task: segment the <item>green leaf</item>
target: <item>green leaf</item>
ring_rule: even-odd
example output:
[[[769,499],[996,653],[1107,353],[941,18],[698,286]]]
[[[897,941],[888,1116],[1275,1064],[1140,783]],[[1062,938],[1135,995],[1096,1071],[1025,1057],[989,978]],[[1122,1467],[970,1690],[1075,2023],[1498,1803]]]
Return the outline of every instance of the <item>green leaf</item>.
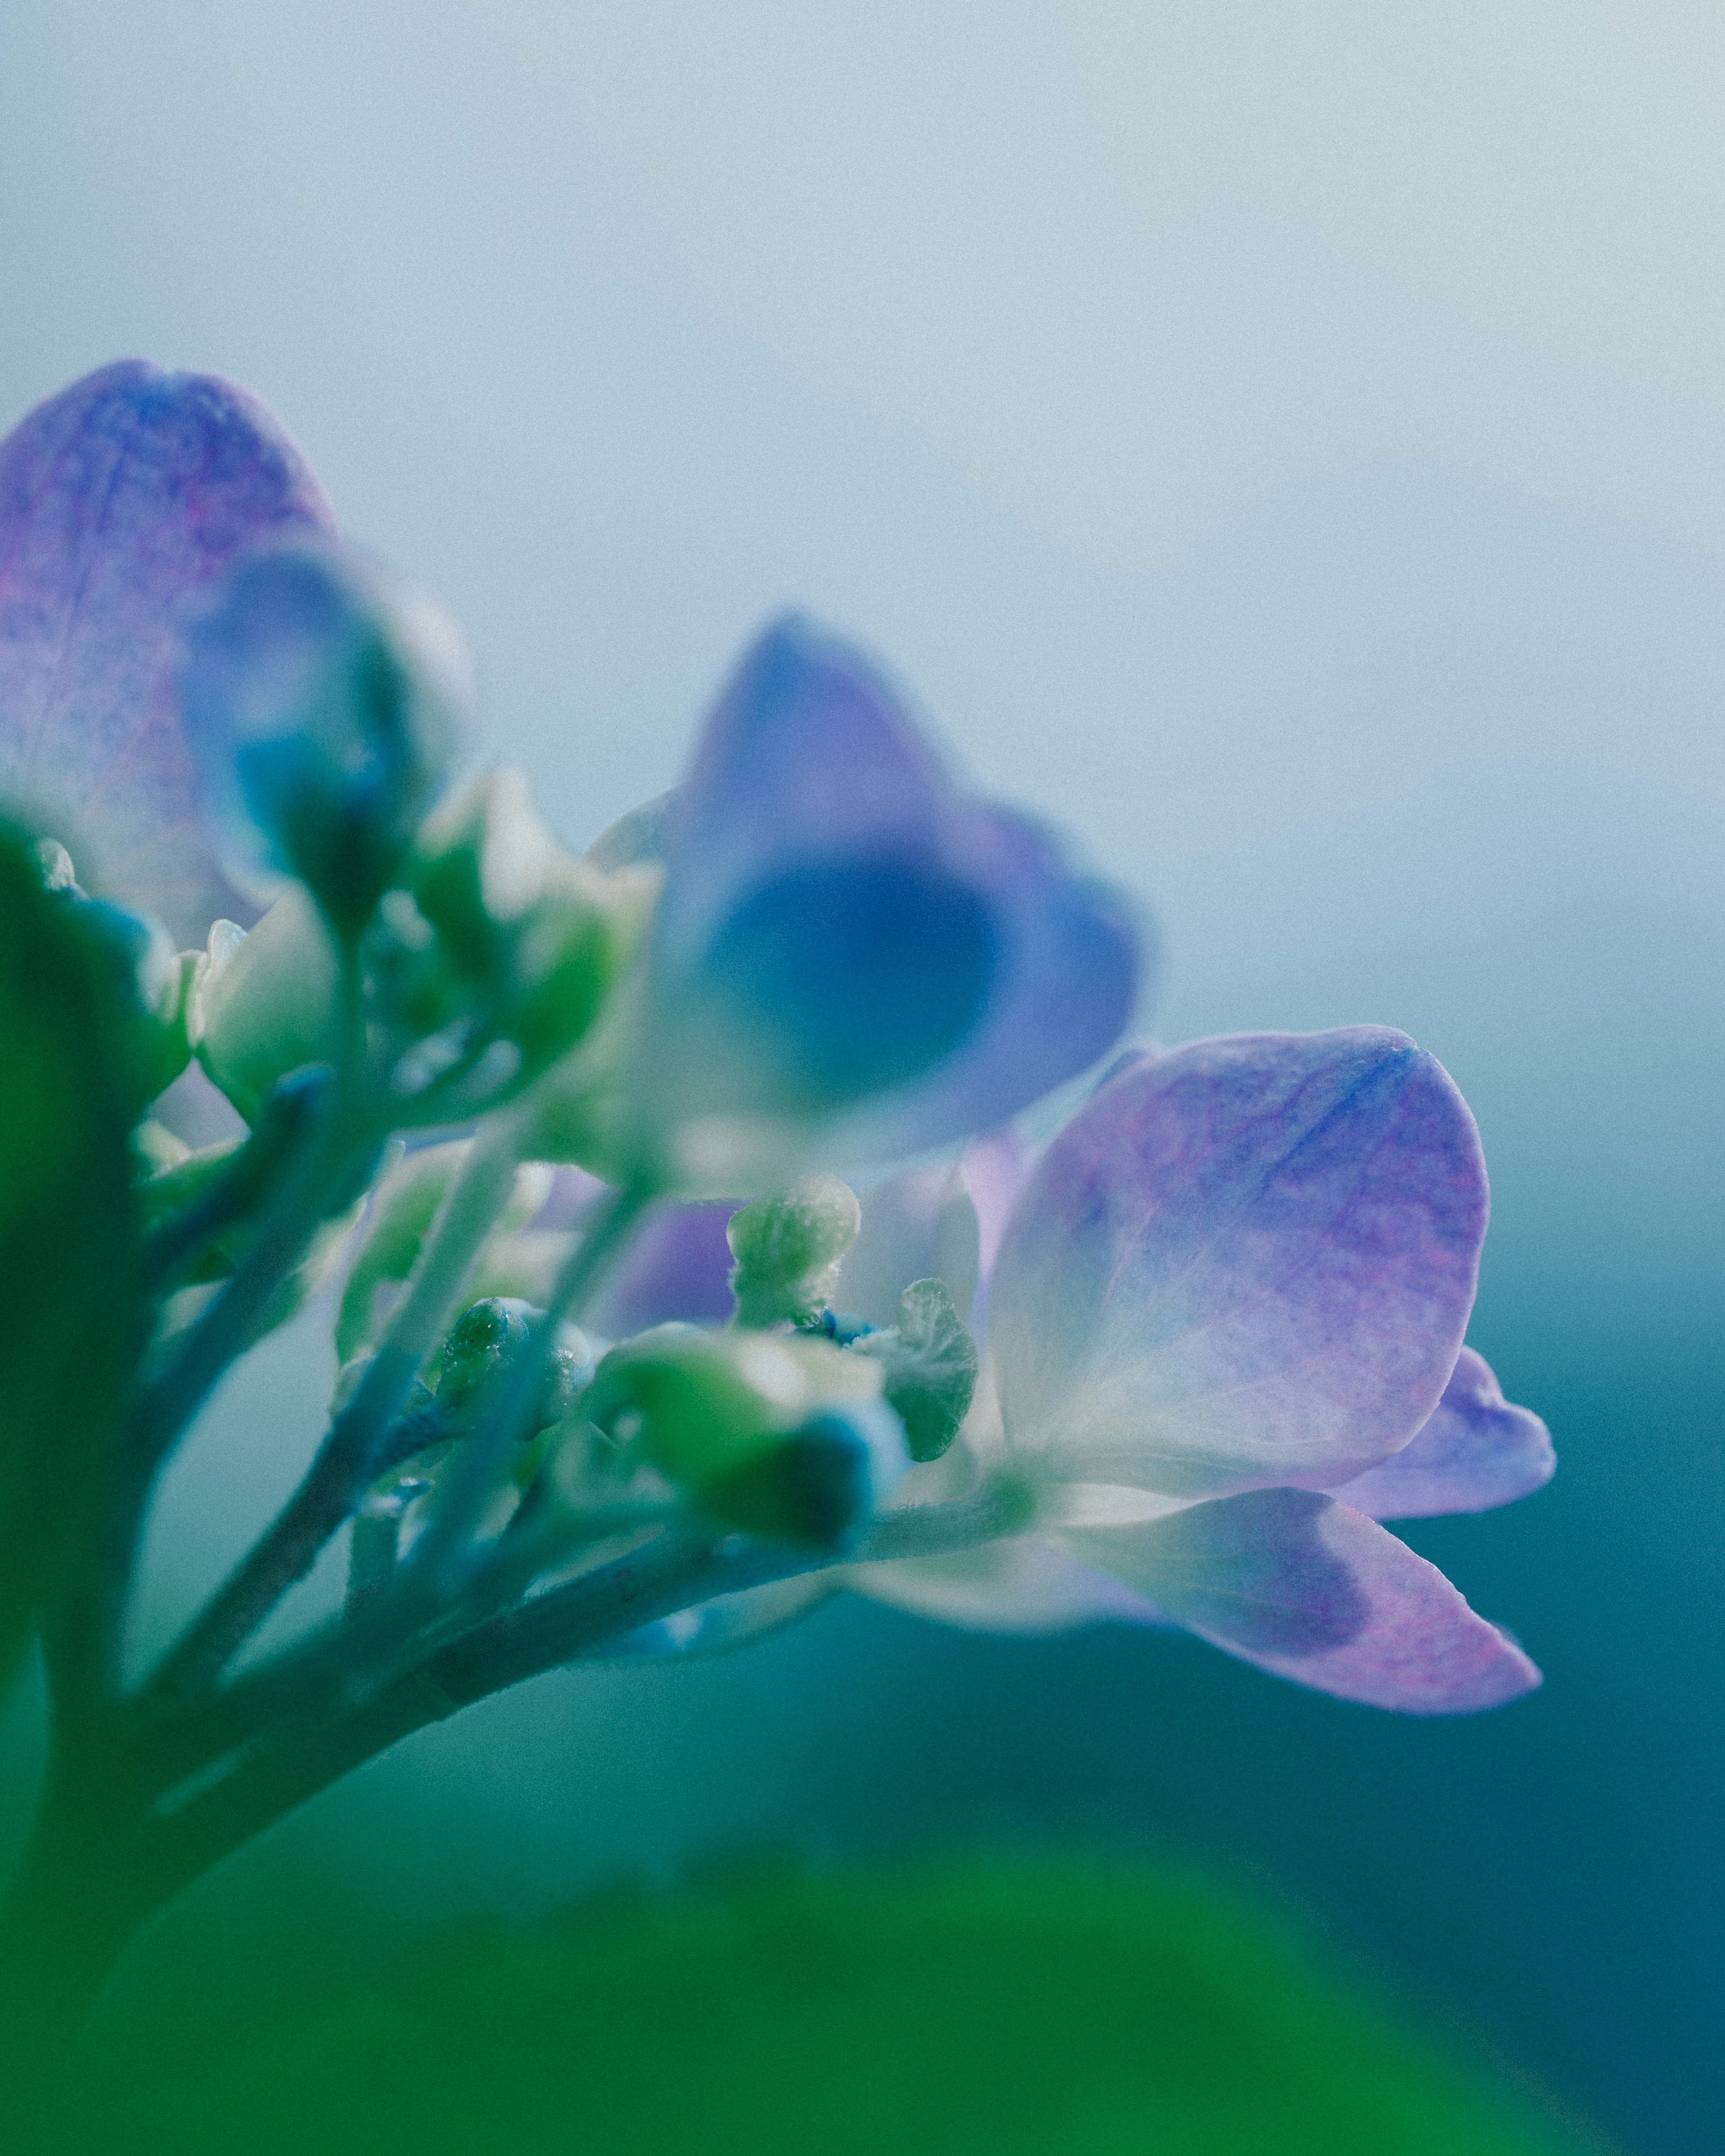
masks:
[[[970,1405],[980,1368],[978,1348],[957,1312],[945,1283],[937,1278],[911,1282],[901,1294],[896,1327],[858,1339],[852,1351],[877,1358],[884,1363],[884,1396],[902,1420],[911,1457],[918,1463],[937,1460],[949,1447]]]
[[[665,1896],[531,1934],[437,1945],[395,1977],[214,2048],[80,2091],[84,2126],[64,2147],[138,2156],[491,2156],[491,2152],[588,2151],[599,2156],[1575,2156],[1574,2144],[1526,2102],[1331,1968],[1312,1945],[1233,1895],[1178,1871],[1072,1856],[965,1861],[874,1874],[755,1878],[721,1892]]]
[[[45,888],[34,839],[13,826],[0,825],[0,1686],[9,1681],[57,1568],[95,1491],[140,1342],[142,1310],[129,1132],[134,1097],[126,988],[85,906]]]

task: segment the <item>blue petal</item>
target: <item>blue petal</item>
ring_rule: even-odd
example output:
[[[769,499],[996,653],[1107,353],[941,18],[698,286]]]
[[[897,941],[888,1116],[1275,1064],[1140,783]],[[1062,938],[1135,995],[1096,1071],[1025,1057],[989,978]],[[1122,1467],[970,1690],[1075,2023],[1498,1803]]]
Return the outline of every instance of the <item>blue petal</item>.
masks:
[[[654,927],[649,1008],[655,1090],[645,1112],[663,1127],[726,1116],[780,1119],[789,1152],[824,1131],[829,1156],[855,1160],[930,1147],[998,1122],[1096,1060],[1116,1039],[1132,1005],[1138,972],[1137,937],[1115,895],[1073,874],[1050,838],[1029,820],[975,804],[958,794],[896,696],[860,654],[793,618],[771,629],[745,660],[705,733],[689,783],[665,803],[653,840],[668,870]]]

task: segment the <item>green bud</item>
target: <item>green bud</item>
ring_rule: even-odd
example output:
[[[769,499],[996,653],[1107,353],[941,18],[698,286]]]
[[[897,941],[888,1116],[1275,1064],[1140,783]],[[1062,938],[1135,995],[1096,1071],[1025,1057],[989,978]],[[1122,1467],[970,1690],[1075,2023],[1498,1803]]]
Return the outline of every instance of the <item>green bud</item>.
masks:
[[[958,1317],[945,1283],[931,1278],[910,1284],[900,1295],[897,1326],[857,1338],[851,1352],[880,1363],[886,1399],[901,1419],[911,1458],[919,1463],[937,1460],[947,1450],[969,1409],[978,1376],[979,1358],[976,1343]]]
[[[655,1327],[615,1348],[603,1359],[583,1404],[584,1413],[605,1432],[624,1440],[639,1438],[649,1459],[675,1485],[693,1493],[769,1453],[824,1404],[878,1396],[880,1370],[819,1341],[754,1332],[716,1332],[679,1323]]]
[[[518,1056],[511,1083],[518,1091],[585,1036],[639,939],[634,877],[611,876],[567,854],[537,814],[521,774],[505,768],[479,778],[427,823],[404,869],[401,888],[387,895],[367,952],[384,1009],[407,1038],[418,1039],[465,1019],[477,1040],[511,1042]]]
[[[208,956],[192,988],[189,1024],[198,1055],[208,1075],[248,1122],[254,1122],[273,1084],[287,1072],[310,1062],[332,1060],[339,1046],[338,962],[334,941],[316,904],[302,887],[290,886],[248,935],[228,921],[218,921],[210,930]]]
[[[442,1200],[466,1159],[472,1142],[462,1140],[421,1149],[403,1158],[400,1148],[373,1190],[369,1227],[349,1276],[336,1324],[337,1357],[344,1365],[376,1339],[383,1319],[377,1303],[381,1291],[407,1281]],[[510,1195],[494,1229],[493,1241],[505,1240],[542,1208],[550,1187],[551,1170],[541,1163],[527,1163],[516,1167]],[[484,1255],[479,1269],[482,1276],[488,1269]]]
[[[729,1281],[737,1302],[737,1324],[762,1329],[782,1323],[806,1324],[819,1317],[830,1298],[841,1260],[857,1236],[861,1224],[859,1201],[850,1188],[836,1177],[823,1174],[799,1181],[783,1191],[757,1200],[732,1216],[726,1235],[735,1260]]]
[[[527,1346],[534,1322],[545,1314],[517,1299],[491,1297],[470,1305],[452,1328],[444,1348],[437,1392],[438,1404],[457,1423],[475,1420],[496,1398],[501,1378]],[[547,1369],[544,1385],[527,1435],[531,1435],[567,1416],[593,1375],[593,1359],[584,1337],[572,1326],[562,1325]]]

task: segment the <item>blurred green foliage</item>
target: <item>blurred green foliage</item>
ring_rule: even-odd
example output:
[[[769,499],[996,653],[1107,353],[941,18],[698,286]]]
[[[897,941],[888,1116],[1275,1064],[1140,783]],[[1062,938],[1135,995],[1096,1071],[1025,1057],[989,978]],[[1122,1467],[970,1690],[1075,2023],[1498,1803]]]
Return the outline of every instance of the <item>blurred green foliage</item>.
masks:
[[[33,835],[0,824],[0,1688],[11,1679],[66,1540],[78,1528],[80,1499],[94,1484],[93,1461],[110,1437],[125,1380],[136,1355],[142,1310],[128,1134],[135,1108],[128,1059],[136,993],[105,936],[105,911],[45,886]]]
[[[556,1928],[424,1947],[389,1983],[297,2013],[173,2067],[80,2075],[80,2120],[56,2150],[148,2156],[366,2151],[372,2156],[570,2150],[605,2156],[1558,2156],[1575,2146],[1523,2100],[1417,2030],[1279,1921],[1182,1871],[1070,1855],[961,1859],[874,1875],[780,1873],[589,1911]]]

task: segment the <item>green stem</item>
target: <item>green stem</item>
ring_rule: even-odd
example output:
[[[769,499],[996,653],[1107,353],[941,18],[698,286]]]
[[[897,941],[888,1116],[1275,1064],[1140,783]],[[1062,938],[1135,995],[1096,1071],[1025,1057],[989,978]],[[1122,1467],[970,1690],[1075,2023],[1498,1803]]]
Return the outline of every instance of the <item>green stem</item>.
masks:
[[[305,1476],[282,1512],[153,1673],[141,1697],[155,1702],[205,1687],[213,1681],[287,1592],[310,1573],[324,1546],[341,1525],[381,1466],[376,1456],[427,1355],[449,1317],[512,1184],[516,1163],[512,1129],[501,1122],[482,1131],[439,1209],[416,1261],[403,1302],[351,1403],[336,1415]]]

